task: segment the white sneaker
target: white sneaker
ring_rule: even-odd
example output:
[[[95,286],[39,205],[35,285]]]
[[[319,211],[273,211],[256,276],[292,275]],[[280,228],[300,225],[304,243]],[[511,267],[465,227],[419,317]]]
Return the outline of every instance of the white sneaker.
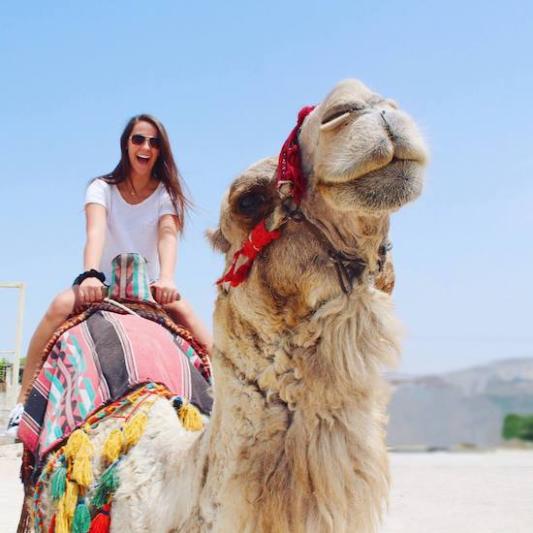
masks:
[[[16,438],[18,433],[19,427],[20,422],[24,411],[24,405],[21,403],[17,403],[10,413],[6,432],[10,437]]]

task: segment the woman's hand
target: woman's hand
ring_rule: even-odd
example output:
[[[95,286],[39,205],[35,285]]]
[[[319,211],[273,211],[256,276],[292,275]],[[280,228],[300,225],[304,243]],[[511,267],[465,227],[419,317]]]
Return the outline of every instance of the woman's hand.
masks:
[[[180,299],[180,296],[173,281],[171,280],[160,279],[152,284],[151,287],[152,293],[157,303],[164,305],[171,303]]]
[[[107,294],[107,287],[96,278],[91,277],[84,280],[77,288],[77,296],[75,310],[78,311],[83,307],[103,300]]]

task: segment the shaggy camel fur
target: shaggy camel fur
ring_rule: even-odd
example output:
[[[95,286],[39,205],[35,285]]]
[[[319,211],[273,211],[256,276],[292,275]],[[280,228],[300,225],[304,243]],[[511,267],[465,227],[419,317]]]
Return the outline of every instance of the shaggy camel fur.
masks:
[[[169,402],[159,399],[152,409],[145,434],[120,465],[120,486],[113,499],[111,532],[368,532],[377,530],[388,492],[389,476],[385,439],[387,387],[381,375],[383,367],[394,364],[398,353],[398,325],[392,314],[390,295],[376,287],[392,289],[390,265],[379,275],[379,248],[389,232],[389,215],[420,194],[427,150],[412,120],[393,103],[374,93],[356,80],[342,81],[304,121],[299,136],[307,188],[301,207],[307,218],[320,227],[337,250],[357,254],[368,265],[349,294],[342,293],[335,269],[322,244],[309,225],[290,220],[281,228],[281,237],[269,245],[256,259],[247,281],[235,288],[220,288],[215,309],[215,347],[214,351],[215,401],[211,422],[201,434],[183,430]],[[273,179],[277,161],[268,158],[250,167],[232,184],[222,206],[220,227],[210,235],[214,246],[226,254],[226,267],[251,229],[261,219],[281,207]]]

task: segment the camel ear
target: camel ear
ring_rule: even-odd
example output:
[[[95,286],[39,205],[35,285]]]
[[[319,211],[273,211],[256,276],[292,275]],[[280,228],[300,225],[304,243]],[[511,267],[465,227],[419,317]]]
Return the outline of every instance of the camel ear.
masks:
[[[226,253],[230,248],[230,244],[224,236],[219,228],[214,230],[209,228],[206,232],[206,236],[209,241],[214,249],[223,253]]]

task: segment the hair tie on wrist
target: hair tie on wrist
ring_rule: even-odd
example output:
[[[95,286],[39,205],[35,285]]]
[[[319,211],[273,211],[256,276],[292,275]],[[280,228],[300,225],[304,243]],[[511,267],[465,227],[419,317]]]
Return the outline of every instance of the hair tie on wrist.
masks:
[[[72,286],[79,286],[85,279],[90,278],[97,278],[100,282],[105,283],[105,273],[92,269],[82,273],[77,276],[73,282]]]

